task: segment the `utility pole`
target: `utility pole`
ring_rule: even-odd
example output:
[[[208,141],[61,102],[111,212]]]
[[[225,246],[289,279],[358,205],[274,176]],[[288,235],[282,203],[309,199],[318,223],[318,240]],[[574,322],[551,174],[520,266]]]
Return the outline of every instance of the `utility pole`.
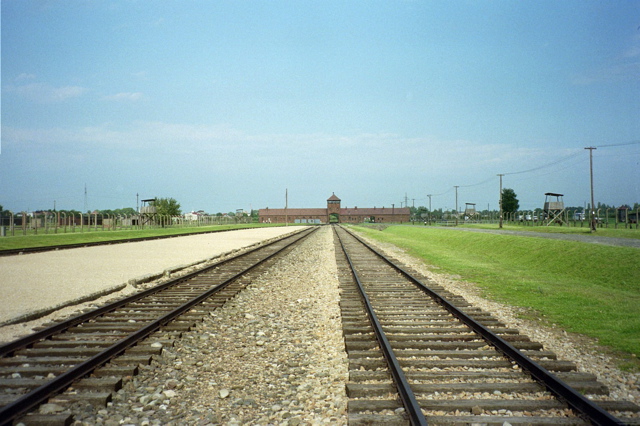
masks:
[[[589,150],[590,166],[590,180],[591,202],[591,218],[590,222],[591,232],[595,232],[596,230],[595,205],[594,202],[594,196],[593,173],[593,165],[592,154],[593,150],[598,149],[595,147],[586,147],[585,149]]]
[[[455,215],[456,221],[455,220],[456,227],[458,224],[458,190],[459,186],[454,186],[455,190]]]
[[[432,194],[428,194],[427,196],[429,199],[429,210],[428,215],[429,221],[429,225],[431,225],[431,218],[432,214],[431,209],[431,200]]]
[[[503,227],[503,208],[502,203],[503,205],[502,198],[502,178],[505,174],[498,174],[498,175],[500,179],[500,183],[499,202],[499,228],[502,229]]]

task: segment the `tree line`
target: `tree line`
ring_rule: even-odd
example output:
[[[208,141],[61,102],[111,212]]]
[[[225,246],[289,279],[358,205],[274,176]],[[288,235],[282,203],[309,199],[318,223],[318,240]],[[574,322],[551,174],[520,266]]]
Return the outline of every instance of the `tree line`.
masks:
[[[520,207],[517,195],[513,189],[509,188],[503,188],[502,193],[502,210],[504,215],[518,212]],[[411,217],[415,220],[419,220],[428,216],[429,214],[428,208],[424,206],[420,206],[418,207],[410,207]],[[455,214],[457,213],[455,209],[447,210],[446,211],[441,208],[431,211],[431,218],[441,218],[448,214]],[[596,210],[614,210],[623,206],[613,206],[598,202],[596,206]],[[640,207],[640,203],[637,202],[632,205],[624,205],[634,212]],[[567,206],[566,209],[573,210],[580,212],[585,210],[583,206],[573,207]],[[534,212],[539,212],[543,210],[542,207],[533,209]],[[491,213],[486,208],[478,213]],[[587,203],[586,210],[590,209],[590,204]]]
[[[73,209],[48,209],[36,210],[37,212],[60,213],[64,213],[69,216],[71,215],[92,214],[101,214],[105,216],[130,216],[138,214],[137,210],[132,207],[124,207],[126,208],[112,209],[99,209],[82,213],[81,211]],[[182,215],[181,205],[173,198],[167,198],[155,197],[153,203],[157,214],[165,216],[177,216]],[[10,215],[12,211],[4,210],[2,205],[0,205],[0,215]],[[236,212],[227,212],[227,216],[236,216]],[[224,216],[225,213],[219,212],[214,215],[217,216]],[[19,212],[13,212],[14,213],[21,213]]]

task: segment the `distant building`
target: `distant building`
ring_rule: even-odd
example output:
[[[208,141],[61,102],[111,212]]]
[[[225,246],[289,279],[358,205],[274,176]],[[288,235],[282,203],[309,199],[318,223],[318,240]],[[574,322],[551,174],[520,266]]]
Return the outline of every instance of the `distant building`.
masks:
[[[259,222],[264,223],[309,223],[314,224],[337,223],[361,223],[365,222],[374,223],[389,223],[393,222],[400,223],[410,221],[410,209],[407,207],[401,208],[389,207],[357,208],[359,207],[347,208],[342,208],[340,199],[334,194],[327,199],[327,208],[298,208],[276,209],[265,208],[259,210]]]
[[[199,217],[203,216],[203,213],[194,211],[192,211],[192,212],[184,214],[184,219],[188,221],[197,221]]]

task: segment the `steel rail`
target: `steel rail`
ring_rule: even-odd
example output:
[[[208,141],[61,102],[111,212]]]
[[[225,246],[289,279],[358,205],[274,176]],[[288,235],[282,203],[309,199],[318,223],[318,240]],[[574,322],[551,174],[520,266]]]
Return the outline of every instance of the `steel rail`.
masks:
[[[300,233],[304,232],[304,228],[295,234],[291,234],[252,249],[204,268],[192,272],[176,278],[175,279],[131,295],[85,313],[73,317],[36,332],[0,346],[0,358],[11,354],[16,351],[27,347],[76,325],[98,317],[155,293],[162,291],[180,282],[191,278],[206,271],[230,262],[247,256],[272,245],[276,244],[289,237],[292,237]]]
[[[459,309],[445,298],[414,277],[383,254],[376,250],[351,231],[346,229],[344,230],[363,244],[374,253],[416,285],[420,289],[440,304],[452,314],[482,337],[486,342],[493,346],[507,357],[512,360],[555,395],[566,402],[578,415],[593,424],[605,426],[610,425],[624,425],[624,423],[581,394],[549,371],[525,355],[515,347]]]
[[[406,412],[412,425],[428,425],[427,421],[405,375],[398,361],[387,337],[374,310],[349,254],[346,249],[340,235],[336,232],[339,241],[342,249],[346,257],[362,298],[372,326],[379,344],[383,352],[390,371]]]
[[[135,332],[122,339],[106,349],[58,376],[47,383],[22,396],[15,401],[0,408],[0,425],[7,425],[17,418],[49,398],[51,395],[59,393],[81,378],[86,376],[99,367],[145,338],[157,330],[204,300],[225,288],[248,272],[279,254],[284,250],[315,232],[317,227],[305,235],[290,242],[275,252],[226,280],[222,283],[204,292],[170,312],[157,319]]]

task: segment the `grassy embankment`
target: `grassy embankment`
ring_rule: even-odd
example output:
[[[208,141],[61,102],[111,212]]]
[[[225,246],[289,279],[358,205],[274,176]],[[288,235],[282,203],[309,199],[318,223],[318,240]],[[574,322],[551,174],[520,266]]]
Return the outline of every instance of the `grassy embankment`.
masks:
[[[405,248],[411,255],[424,259],[426,264],[438,267],[440,271],[459,275],[466,281],[477,283],[487,298],[513,305],[529,308],[530,315],[557,325],[566,330],[597,338],[599,343],[614,349],[623,359],[621,368],[640,369],[640,341],[640,249],[517,236],[454,231],[446,229],[397,226],[390,226],[383,231],[359,227],[355,229],[373,238]]]
[[[180,227],[174,228],[157,228],[136,230],[98,231],[73,232],[64,233],[60,232],[56,234],[42,234],[36,235],[0,237],[0,250],[50,246],[55,245],[78,244],[92,242],[112,241],[126,239],[159,236],[169,236],[178,234],[197,233],[215,231],[250,228],[272,226],[277,226],[282,224],[272,224],[251,223],[247,224],[236,224],[193,227],[184,228]]]

